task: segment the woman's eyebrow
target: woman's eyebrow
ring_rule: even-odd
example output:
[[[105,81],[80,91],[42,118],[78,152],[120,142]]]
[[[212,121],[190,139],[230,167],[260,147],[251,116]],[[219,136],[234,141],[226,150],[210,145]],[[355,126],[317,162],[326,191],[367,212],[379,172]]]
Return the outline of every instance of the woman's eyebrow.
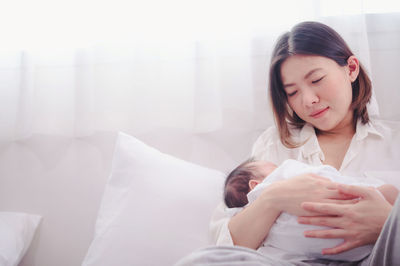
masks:
[[[317,71],[322,70],[322,68],[317,68],[310,70],[304,77],[304,79],[306,79],[312,75],[313,73]],[[287,84],[283,84],[283,87],[284,89],[295,85],[295,83],[291,83]]]
[[[283,84],[283,88],[286,89],[287,88],[295,85],[295,83],[291,83],[289,84]]]
[[[316,68],[314,69],[313,69],[307,73],[304,77],[304,79],[306,79],[310,76],[315,72],[323,69],[321,68]]]

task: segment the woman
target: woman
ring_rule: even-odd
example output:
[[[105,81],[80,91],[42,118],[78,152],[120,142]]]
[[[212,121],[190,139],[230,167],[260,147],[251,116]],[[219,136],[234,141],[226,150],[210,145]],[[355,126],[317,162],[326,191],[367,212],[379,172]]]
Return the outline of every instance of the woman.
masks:
[[[370,119],[367,106],[371,97],[371,83],[366,72],[343,40],[334,30],[323,24],[315,22],[304,22],[297,25],[289,32],[280,37],[273,52],[271,61],[269,91],[275,118],[276,126],[265,131],[254,144],[253,155],[256,159],[271,161],[277,165],[287,159],[295,159],[313,165],[327,164],[333,166],[346,176],[372,176],[383,179],[389,174],[396,174],[400,179],[400,135],[399,124]],[[327,230],[305,232],[305,237],[324,238],[340,238],[345,240],[337,247],[325,247],[324,254],[337,254],[363,245],[375,243],[391,210],[392,206],[373,189],[350,186],[340,186],[321,177],[307,174],[292,179],[279,182],[267,188],[257,200],[232,217],[225,213],[212,221],[212,228],[219,244],[232,244],[253,249],[258,249],[268,233],[271,226],[282,211],[300,216],[299,223],[335,227]],[[351,199],[361,197],[359,203],[351,204]]]

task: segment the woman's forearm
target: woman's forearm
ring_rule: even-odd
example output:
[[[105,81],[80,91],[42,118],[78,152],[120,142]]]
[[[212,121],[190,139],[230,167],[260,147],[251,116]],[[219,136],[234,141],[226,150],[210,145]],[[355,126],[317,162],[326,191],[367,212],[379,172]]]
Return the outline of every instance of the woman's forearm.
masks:
[[[228,226],[234,245],[242,246],[254,249],[258,248],[266,237],[272,225],[280,214],[280,212],[268,198],[260,196],[251,204],[242,211],[231,218]]]
[[[283,211],[296,216],[314,214],[301,208],[301,203],[305,201],[318,202],[333,198],[336,199],[339,197],[339,192],[331,188],[335,185],[328,179],[311,174],[303,174],[296,177],[280,181],[275,182],[263,190],[259,197],[242,211],[231,218],[228,227],[234,244],[254,249],[258,248],[269,233],[270,229],[279,215]]]

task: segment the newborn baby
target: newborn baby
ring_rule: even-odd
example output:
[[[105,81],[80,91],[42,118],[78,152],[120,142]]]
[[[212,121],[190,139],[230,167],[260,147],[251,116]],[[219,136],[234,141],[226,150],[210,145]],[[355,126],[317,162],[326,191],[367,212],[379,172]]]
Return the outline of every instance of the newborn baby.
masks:
[[[253,201],[259,196],[263,189],[274,182],[286,179],[307,173],[313,173],[328,178],[334,182],[352,185],[367,186],[374,186],[392,205],[397,196],[398,191],[394,186],[386,184],[382,181],[377,179],[362,177],[359,178],[355,177],[342,176],[336,169],[328,165],[318,166],[312,166],[293,160],[286,160],[278,167],[271,162],[263,161],[252,161],[250,160],[240,165],[228,175],[225,184],[224,199],[226,204],[229,208],[238,207],[242,207]],[[327,227],[299,224],[296,216],[283,212],[277,219],[271,228],[259,251],[264,252],[280,250],[280,253],[301,254],[311,258],[318,258],[345,261],[358,261],[369,255],[372,249],[373,245],[362,246],[336,255],[322,255],[322,249],[336,246],[344,241],[341,239],[330,239],[308,238],[304,237],[304,231],[326,229]]]

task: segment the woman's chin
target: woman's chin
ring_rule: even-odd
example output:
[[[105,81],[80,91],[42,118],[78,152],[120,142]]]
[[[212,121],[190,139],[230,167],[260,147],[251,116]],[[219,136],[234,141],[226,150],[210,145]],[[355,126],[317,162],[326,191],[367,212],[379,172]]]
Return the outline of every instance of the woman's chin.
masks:
[[[334,124],[330,124],[324,123],[325,124],[320,123],[320,124],[313,125],[318,132],[327,132],[334,131],[336,127],[338,126]]]

